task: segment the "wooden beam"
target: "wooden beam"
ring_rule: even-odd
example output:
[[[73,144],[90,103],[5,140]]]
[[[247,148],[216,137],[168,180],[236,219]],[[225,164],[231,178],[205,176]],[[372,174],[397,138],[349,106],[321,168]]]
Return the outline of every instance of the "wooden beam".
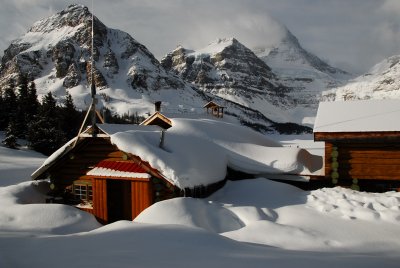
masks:
[[[396,141],[400,142],[400,131],[388,131],[384,132],[314,132],[314,141],[342,141],[347,140],[354,141],[358,141],[362,142],[374,140],[389,141]]]

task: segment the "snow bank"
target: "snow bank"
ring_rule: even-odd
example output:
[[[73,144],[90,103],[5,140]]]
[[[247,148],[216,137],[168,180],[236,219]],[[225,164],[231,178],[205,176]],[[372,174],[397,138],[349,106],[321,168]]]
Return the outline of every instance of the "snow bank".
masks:
[[[297,250],[331,251],[343,250],[371,252],[378,250],[400,250],[400,242],[395,234],[400,233],[400,193],[390,192],[383,194],[362,193],[342,188],[322,189],[308,192],[289,185],[260,178],[259,179],[228,182],[226,186],[207,199],[197,199],[185,198],[163,201],[145,210],[136,218],[135,222],[159,224],[177,224],[195,228],[202,228],[222,235],[238,241],[267,245],[286,249]]]
[[[289,251],[277,248],[251,245],[238,242],[204,230],[175,225],[162,225],[142,224],[127,222],[118,222],[94,231],[77,235],[37,237],[16,237],[4,236],[0,241],[0,267],[53,267],[64,268],[71,267],[71,261],[75,267],[117,267],[121,268],[136,267],[172,267],[181,268],[190,266],[194,268],[215,267],[229,267],[233,268],[246,267],[279,267],[283,268],[296,267],[302,268],[319,267],[351,267],[355,268],[376,267],[398,267],[399,258],[397,252],[374,254],[354,254],[346,252],[327,253],[323,252]]]
[[[321,212],[346,219],[357,219],[369,221],[379,222],[383,221],[395,224],[400,224],[400,192],[372,193],[359,192],[343,188],[337,187],[335,188],[325,188],[313,191],[312,191],[308,197],[308,205],[311,206]]]
[[[45,182],[25,182],[19,184],[0,188],[0,232],[20,232],[25,233],[30,232],[39,233],[62,234],[74,233],[92,230],[101,226],[92,215],[70,206],[57,204],[44,204],[46,197],[43,192],[43,189],[49,189]]]
[[[134,220],[139,223],[172,224],[177,224],[192,227],[198,227],[215,233],[219,233],[239,229],[243,227],[243,224],[237,216],[229,210],[217,204],[200,199],[188,198],[176,198],[166,202],[160,202],[153,205],[152,209],[141,214]],[[153,212],[157,210],[157,214]]]
[[[6,186],[25,181],[29,178],[31,173],[45,160],[45,156],[36,152],[31,151],[22,149],[20,150],[15,150],[0,146],[0,186]],[[2,140],[1,134],[0,136],[0,140]]]

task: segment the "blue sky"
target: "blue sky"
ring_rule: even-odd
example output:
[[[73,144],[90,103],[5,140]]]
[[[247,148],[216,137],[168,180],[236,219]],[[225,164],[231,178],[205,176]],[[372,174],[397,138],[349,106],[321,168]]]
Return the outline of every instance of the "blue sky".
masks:
[[[298,38],[303,47],[333,65],[355,73],[363,73],[375,64],[387,57],[400,53],[400,1],[396,0],[145,0],[94,0],[94,14],[109,27],[120,29],[129,33],[138,41],[147,46],[159,59],[178,45],[194,49],[203,47],[219,37],[235,37],[249,47],[269,45],[279,38],[282,33],[281,28],[283,24]],[[25,33],[34,22],[62,10],[68,5],[78,1],[60,0],[0,0],[0,51],[6,49],[12,40]],[[81,0],[77,3],[86,5],[91,9],[91,0]]]

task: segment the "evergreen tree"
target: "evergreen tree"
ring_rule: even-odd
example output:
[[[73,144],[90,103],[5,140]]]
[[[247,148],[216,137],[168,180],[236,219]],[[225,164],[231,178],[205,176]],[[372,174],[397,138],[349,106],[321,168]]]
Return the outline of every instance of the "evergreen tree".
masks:
[[[44,96],[43,96],[41,105],[39,109],[39,115],[46,117],[52,120],[56,120],[59,118],[57,118],[59,114],[57,112],[58,108],[56,104],[56,101],[54,97],[51,92],[49,92]]]
[[[29,82],[28,87],[28,92],[27,101],[28,105],[26,107],[26,115],[27,121],[28,123],[33,120],[36,115],[37,115],[40,104],[38,100],[36,86],[33,80]]]
[[[18,89],[17,102],[16,116],[15,120],[16,126],[16,135],[21,138],[24,138],[26,133],[27,133],[27,125],[31,118],[30,119],[27,111],[28,111],[29,104],[28,89],[28,80],[26,76],[22,75],[21,74],[19,81]]]
[[[63,104],[63,107],[61,107],[60,116],[61,129],[65,134],[67,139],[71,139],[76,136],[79,130],[81,124],[83,120],[83,115],[81,112],[77,111],[75,106],[73,102],[72,96],[67,92],[66,97]]]
[[[4,130],[4,126],[2,126],[2,123],[4,119],[3,117],[5,117],[5,111],[4,106],[3,93],[1,89],[0,90],[0,131],[3,130]]]
[[[10,121],[10,122],[7,128],[6,129],[5,138],[2,142],[5,146],[12,149],[16,149],[18,144],[17,143],[17,137],[15,133],[17,132],[16,125],[14,121]]]
[[[1,130],[5,130],[8,126],[10,122],[11,121],[15,119],[17,110],[17,98],[14,90],[14,83],[11,79],[9,83],[4,90],[3,94],[3,98],[2,113],[0,117],[0,128]]]
[[[50,91],[49,93],[42,98],[42,103],[39,109],[39,112],[32,122],[29,123],[28,129],[29,129],[27,137],[29,144],[31,148],[46,155],[50,155],[52,153],[65,143],[66,139],[64,134],[60,127],[60,108],[56,106],[56,101]]]

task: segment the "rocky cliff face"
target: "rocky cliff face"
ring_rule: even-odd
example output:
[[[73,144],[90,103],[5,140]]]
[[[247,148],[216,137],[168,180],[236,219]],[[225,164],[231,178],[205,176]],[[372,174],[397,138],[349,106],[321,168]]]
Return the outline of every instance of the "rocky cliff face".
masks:
[[[188,50],[182,47],[177,48],[161,60],[161,64],[167,69],[173,70],[189,82],[193,82],[211,91],[221,88],[232,88],[244,90],[259,90],[263,91],[276,90],[276,85],[269,81],[275,80],[275,76],[267,65],[257,57],[256,57],[252,51],[233,38],[227,39],[220,39],[203,49],[196,52]]]
[[[64,89],[70,89],[80,86],[86,86],[91,83],[90,78],[87,73],[91,71],[91,32],[92,16],[86,7],[79,5],[72,5],[64,10],[48,18],[36,22],[26,34],[13,42],[5,52],[1,62],[0,77],[0,85],[7,83],[11,79],[23,74],[38,80],[38,90],[53,88],[55,92],[62,89],[56,88],[61,81]],[[125,32],[108,28],[94,16],[94,76],[96,86],[100,89],[110,88],[121,84],[121,79],[126,86],[139,91],[152,90],[158,90],[162,88],[185,88],[181,80],[168,74],[145,46],[139,43]],[[43,85],[42,81],[44,76],[47,82]]]
[[[272,47],[261,47],[250,50],[234,38],[217,40],[205,48],[195,51],[179,47],[164,57],[161,62],[165,68],[173,71],[187,81],[196,85],[206,92],[208,92],[257,110],[269,117],[281,121],[288,121],[312,124],[323,91],[341,85],[350,78],[350,74],[329,65],[314,55],[302,48],[298,40],[290,31],[283,27],[286,31],[282,40]]]
[[[259,111],[266,116],[279,121],[291,121],[285,115],[285,110],[294,104],[287,94],[290,90],[290,88],[283,86],[267,64],[259,58],[248,48],[234,38],[227,39],[219,39],[202,49],[195,51],[189,50],[182,47],[178,47],[163,58],[160,63],[168,70],[171,70],[187,81],[197,86],[204,91],[220,97]]]

